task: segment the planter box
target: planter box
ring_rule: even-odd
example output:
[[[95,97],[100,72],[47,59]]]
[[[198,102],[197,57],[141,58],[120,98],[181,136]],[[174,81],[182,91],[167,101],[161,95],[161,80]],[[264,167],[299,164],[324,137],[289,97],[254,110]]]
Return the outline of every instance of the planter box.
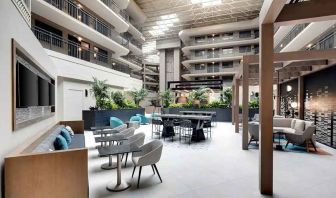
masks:
[[[179,114],[180,111],[212,111],[216,112],[216,120],[220,122],[231,122],[232,120],[232,109],[230,108],[163,108],[162,111],[162,113],[176,114]],[[249,117],[250,119],[255,115],[253,114],[259,113],[259,109],[249,109]]]
[[[95,126],[109,126],[110,124],[110,117],[116,117],[120,119],[125,122],[129,121],[130,117],[131,117],[137,114],[141,114],[144,115],[145,113],[145,109],[143,108],[138,108],[136,109],[127,109],[107,110],[100,110],[94,111],[86,110],[82,111],[82,115],[84,122],[84,129],[86,130],[90,130],[90,127]]]

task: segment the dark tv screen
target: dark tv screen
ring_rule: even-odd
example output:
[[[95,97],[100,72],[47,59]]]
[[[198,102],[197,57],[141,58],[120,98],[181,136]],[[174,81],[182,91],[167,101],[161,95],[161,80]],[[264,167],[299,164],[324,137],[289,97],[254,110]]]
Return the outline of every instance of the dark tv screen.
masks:
[[[46,80],[40,77],[38,77],[38,88],[39,92],[38,97],[38,105],[41,106],[49,106],[49,82]]]
[[[16,103],[18,108],[24,108],[30,106],[38,106],[38,76],[20,63],[17,63],[17,68],[16,73],[17,71],[17,77],[16,82],[17,84],[16,89],[17,97],[17,101]]]
[[[49,83],[49,106],[55,106],[55,86],[53,84]]]

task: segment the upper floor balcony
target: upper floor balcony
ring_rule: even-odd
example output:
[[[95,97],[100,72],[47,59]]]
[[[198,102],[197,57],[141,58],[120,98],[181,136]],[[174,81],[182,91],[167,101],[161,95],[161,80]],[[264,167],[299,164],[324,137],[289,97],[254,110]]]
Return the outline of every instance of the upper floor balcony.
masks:
[[[275,48],[274,52],[279,52],[284,48],[295,38],[310,24],[308,23],[304,23],[306,24],[301,24],[295,25],[287,35],[283,38]]]
[[[31,25],[31,0],[12,0],[12,1],[22,16],[29,26]]]
[[[99,0],[102,2],[106,5],[113,11],[123,18],[125,21],[129,22],[129,16],[125,10],[120,8],[113,0]]]
[[[252,31],[250,30],[248,31],[232,32],[228,33],[216,34],[200,36],[195,37],[191,38],[190,42],[189,43],[190,46],[200,45],[213,44],[223,43],[227,42],[240,41],[251,40],[260,38],[259,37],[259,32],[258,30]]]
[[[191,59],[195,60],[200,59],[207,59],[220,58],[231,57],[247,55],[258,54],[259,52],[259,48],[257,48],[251,49],[251,46],[245,46],[241,48],[236,48],[220,49],[222,50],[217,49],[205,51],[201,51],[195,52],[191,55]]]
[[[105,46],[120,56],[128,54],[130,52],[127,48],[128,44],[128,40],[123,38],[119,39],[115,39],[119,34],[111,25],[86,9],[80,4],[74,1],[68,0],[37,0],[32,4],[33,12],[42,17],[56,24],[82,36],[102,46]]]
[[[115,59],[111,57],[113,56],[107,51],[96,47],[91,48],[88,44],[79,43],[63,38],[58,35],[38,27],[32,27],[32,30],[38,40],[40,41],[44,48],[54,51],[76,58],[96,64],[108,68],[121,72],[128,74],[132,73],[131,72],[130,66]]]

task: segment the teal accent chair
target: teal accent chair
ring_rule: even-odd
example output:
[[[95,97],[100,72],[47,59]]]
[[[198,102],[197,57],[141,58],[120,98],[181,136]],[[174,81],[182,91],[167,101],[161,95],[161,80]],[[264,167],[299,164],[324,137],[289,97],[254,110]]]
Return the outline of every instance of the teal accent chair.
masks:
[[[143,115],[139,114],[136,114],[137,117],[138,115],[141,119],[141,124],[149,124],[149,119]]]
[[[132,128],[138,129],[140,127],[141,121],[141,117],[139,116],[132,116],[131,119],[130,117],[129,128],[134,127]]]
[[[122,125],[125,123],[123,121],[116,117],[110,117],[110,124],[111,128],[114,128]]]
[[[130,119],[131,122],[138,122],[140,125],[141,121],[141,117],[136,115],[137,116],[132,116]]]

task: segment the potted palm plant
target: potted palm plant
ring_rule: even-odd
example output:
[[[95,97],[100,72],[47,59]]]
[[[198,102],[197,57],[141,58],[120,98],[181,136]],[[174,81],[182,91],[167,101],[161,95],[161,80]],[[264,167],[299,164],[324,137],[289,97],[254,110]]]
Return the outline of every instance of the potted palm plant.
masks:
[[[160,93],[160,97],[162,101],[162,103],[164,108],[168,108],[169,106],[173,101],[174,95],[173,97],[173,92],[169,89]]]
[[[143,89],[135,90],[135,89],[131,91],[130,92],[131,98],[132,96],[134,103],[137,105],[135,106],[139,106],[141,101],[145,99],[145,98],[148,94],[148,91],[146,89],[142,88]]]
[[[105,109],[106,105],[106,100],[107,102],[109,98],[108,95],[108,85],[106,84],[106,80],[98,80],[98,79],[94,77],[93,80],[93,82],[91,86],[91,92],[93,93],[96,100],[96,107],[99,109]]]
[[[210,90],[210,89],[203,86],[199,88],[195,90],[194,90],[190,93],[189,98],[193,103],[195,106],[199,108],[201,104],[202,103],[207,101],[208,97],[208,93]]]

